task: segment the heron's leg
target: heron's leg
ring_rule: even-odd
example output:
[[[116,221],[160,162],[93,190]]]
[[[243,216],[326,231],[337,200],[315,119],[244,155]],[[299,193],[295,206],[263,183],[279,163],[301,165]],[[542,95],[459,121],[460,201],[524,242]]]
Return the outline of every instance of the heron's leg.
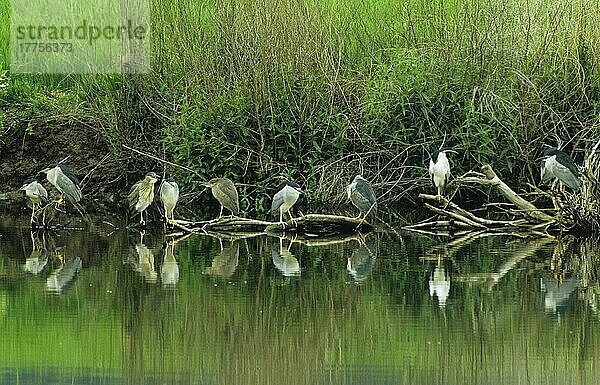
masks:
[[[140,224],[143,224],[141,225],[145,224],[143,215],[143,211],[144,210],[140,211]]]
[[[223,207],[225,206],[221,205],[220,212],[218,218],[221,218],[222,217],[223,209]]]
[[[35,211],[36,204],[33,204],[32,207],[32,212],[30,221],[30,225],[33,225],[34,221]]]

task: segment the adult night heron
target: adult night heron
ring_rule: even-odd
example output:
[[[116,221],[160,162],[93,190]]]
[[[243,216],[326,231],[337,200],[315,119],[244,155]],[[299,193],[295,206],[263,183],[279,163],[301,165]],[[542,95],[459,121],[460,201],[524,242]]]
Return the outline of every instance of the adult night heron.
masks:
[[[376,221],[377,207],[376,197],[372,188],[369,182],[360,175],[356,175],[352,182],[348,185],[347,190],[348,197],[351,201],[360,211],[359,218],[363,217],[371,222]]]
[[[279,190],[274,196],[272,201],[271,212],[275,217],[279,212],[279,220],[282,224],[283,220],[283,214],[287,212],[290,216],[290,219],[293,220],[292,214],[288,212],[298,199],[302,191],[299,185],[295,182],[287,181],[281,185]]]
[[[169,177],[162,182],[160,189],[160,198],[164,208],[164,211],[167,224],[174,222],[174,209],[177,203],[179,196],[179,189],[178,185],[173,178]]]
[[[544,151],[541,161],[541,180],[543,184],[555,177],[574,191],[578,191],[580,187],[579,174],[577,167],[572,160],[567,154],[555,147],[551,147]]]
[[[154,187],[159,178],[159,177],[155,172],[150,172],[145,175],[144,179],[137,182],[133,185],[129,193],[128,198],[130,209],[140,213],[140,224],[145,224],[143,213],[154,200]]]
[[[70,202],[75,204],[81,200],[82,194],[80,187],[80,182],[73,172],[64,164],[59,163],[57,164],[52,164],[41,172],[46,174],[47,179],[62,195],[66,195]],[[62,196],[59,201],[62,201]]]
[[[444,189],[447,184],[450,174],[450,166],[445,152],[440,150],[435,150],[432,154],[429,165],[429,174],[432,181],[434,185],[437,189],[437,196],[438,198],[442,196]]]
[[[224,178],[213,178],[206,183],[205,186],[210,188],[213,195],[221,205],[219,216],[219,219],[222,215],[224,207],[228,209],[234,216],[238,216],[240,210],[238,193],[234,183],[230,179]]]
[[[44,201],[48,199],[48,193],[44,186],[35,179],[29,179],[24,182],[23,186],[18,191],[24,191],[27,198],[31,201],[32,207],[32,212],[30,222],[32,224],[34,223],[35,213],[37,207]]]

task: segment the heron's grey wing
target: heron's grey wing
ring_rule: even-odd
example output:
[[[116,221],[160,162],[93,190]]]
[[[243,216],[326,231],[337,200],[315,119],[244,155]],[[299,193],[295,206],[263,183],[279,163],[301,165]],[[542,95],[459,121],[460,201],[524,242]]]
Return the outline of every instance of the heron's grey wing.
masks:
[[[42,200],[47,200],[48,198],[48,193],[46,189],[40,184],[39,183],[36,187],[35,185],[34,195],[38,197]]]
[[[365,214],[368,212],[370,217],[375,214],[376,206],[376,202],[369,200],[368,195],[364,195],[359,189],[355,189],[352,193],[351,199],[353,203],[361,212]],[[370,207],[375,206],[372,208]]]
[[[551,171],[546,166],[546,162],[547,161],[543,160],[541,162],[541,183],[545,183],[549,181],[552,177],[553,176]]]
[[[580,187],[580,183],[578,177],[573,173],[571,169],[556,161],[556,165],[554,171],[555,176],[565,184],[571,189],[575,191],[578,191]]]
[[[218,184],[214,187],[217,189],[217,196],[221,197],[222,201],[220,203],[228,209],[235,215],[239,215],[239,200],[237,190],[231,181],[220,184]]]
[[[565,153],[560,152],[556,157],[558,162],[562,165],[566,167],[575,177],[579,177],[579,172],[576,165],[575,164],[571,158]]]
[[[76,175],[74,174],[70,168],[63,164],[60,164],[58,165],[64,175],[65,174],[74,184],[78,185],[81,183],[80,182]]]
[[[277,215],[280,208],[284,202],[284,195],[283,190],[281,190],[275,194],[272,201],[271,211],[272,215]]]
[[[135,207],[139,198],[139,189],[142,181],[138,181],[140,182],[137,182],[132,186],[128,195],[128,201],[130,209],[132,211]]]
[[[82,196],[82,192],[78,185],[75,184],[68,176],[63,173],[57,173],[57,179],[56,184],[61,187],[62,191],[66,194],[70,202],[75,203],[80,201]]]

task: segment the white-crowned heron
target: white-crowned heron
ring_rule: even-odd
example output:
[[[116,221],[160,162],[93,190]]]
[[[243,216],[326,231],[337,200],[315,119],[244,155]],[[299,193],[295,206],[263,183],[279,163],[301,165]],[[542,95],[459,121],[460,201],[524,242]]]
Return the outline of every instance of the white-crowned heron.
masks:
[[[23,184],[19,191],[24,191],[26,196],[30,201],[32,205],[32,212],[30,222],[32,225],[34,222],[36,208],[44,201],[48,199],[48,193],[44,186],[35,179],[27,179]]]
[[[293,220],[292,214],[288,212],[298,199],[302,191],[299,185],[295,182],[287,181],[281,185],[278,191],[274,196],[272,202],[271,210],[271,214],[275,216],[279,213],[279,222],[282,223],[283,221],[283,214],[287,212],[290,216],[290,219]]]
[[[369,182],[360,175],[356,175],[352,182],[348,185],[347,190],[348,197],[351,201],[360,211],[359,216],[369,220],[372,224],[376,220],[377,210],[377,204],[374,192]]]
[[[238,216],[240,210],[238,192],[233,182],[227,178],[213,178],[206,183],[205,186],[210,188],[213,195],[221,205],[219,216],[219,219],[222,215],[224,207],[228,209],[234,216]]]
[[[541,161],[541,179],[542,183],[547,183],[551,178],[556,178],[569,187],[572,191],[578,191],[580,187],[579,174],[577,167],[572,160],[567,154],[555,147],[551,147],[544,151]]]
[[[437,197],[441,197],[443,193],[444,189],[448,182],[450,175],[450,166],[445,151],[435,150],[432,154],[429,165],[429,174],[432,181],[434,185],[437,189]]]
[[[165,245],[164,254],[163,265],[162,263],[160,272],[161,276],[161,280],[163,287],[168,288],[175,288],[176,285],[179,279],[179,268],[178,263],[175,258],[174,253],[175,241],[170,241]]]
[[[444,308],[446,304],[450,289],[451,283],[450,278],[446,272],[441,262],[439,262],[429,280],[429,292],[431,297],[437,296],[438,302],[440,308]]]
[[[159,178],[157,174],[153,172],[148,172],[143,179],[137,182],[132,186],[128,196],[129,206],[132,211],[136,211],[140,213],[140,224],[145,224],[143,213],[154,200],[154,187]]]
[[[74,204],[80,201],[82,197],[82,192],[80,188],[80,182],[74,173],[64,164],[59,163],[57,164],[52,164],[40,172],[47,174],[46,175],[47,180],[63,195],[66,195],[69,201]]]
[[[174,222],[174,209],[178,201],[179,195],[179,189],[178,185],[173,178],[169,177],[164,179],[161,185],[160,190],[160,198],[164,208],[165,217],[167,224]]]

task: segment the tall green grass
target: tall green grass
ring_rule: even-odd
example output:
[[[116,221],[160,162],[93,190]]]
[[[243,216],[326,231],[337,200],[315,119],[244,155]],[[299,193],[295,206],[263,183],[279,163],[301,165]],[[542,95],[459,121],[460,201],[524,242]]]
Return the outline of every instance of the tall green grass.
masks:
[[[139,171],[152,165],[121,151],[120,143],[143,147],[193,169],[206,178],[223,174],[248,185],[241,195],[252,197],[243,204],[247,210],[263,211],[278,176],[294,178],[303,184],[312,202],[343,202],[346,182],[358,171],[373,181],[385,201],[394,202],[413,196],[414,190],[427,184],[425,177],[414,184],[414,178],[424,176],[428,151],[441,145],[459,152],[452,159],[455,175],[489,161],[504,178],[519,183],[538,181],[535,161],[544,143],[555,144],[558,137],[578,161],[588,140],[597,135],[600,100],[599,48],[600,36],[600,3],[583,0],[550,2],[418,0],[391,2],[380,0],[285,0],[273,3],[254,0],[192,1],[173,2],[152,0],[153,38],[152,73],[144,76],[78,77],[68,87],[99,119],[94,125],[118,157],[124,169]],[[199,178],[183,170],[170,169],[184,184]]]

